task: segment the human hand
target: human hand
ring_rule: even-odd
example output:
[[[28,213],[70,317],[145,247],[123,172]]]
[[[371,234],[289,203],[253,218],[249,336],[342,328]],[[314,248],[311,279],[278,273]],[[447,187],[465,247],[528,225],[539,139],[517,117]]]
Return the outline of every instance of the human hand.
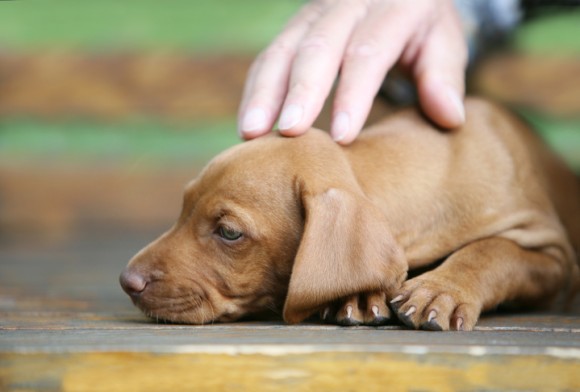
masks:
[[[459,20],[451,0],[312,0],[303,7],[282,32],[255,60],[249,72],[239,112],[239,133],[245,139],[251,139],[265,134],[271,130],[278,116],[279,133],[288,136],[298,136],[307,131],[318,116],[340,70],[333,108],[333,118],[330,131],[333,139],[342,144],[348,144],[356,138],[365,122],[374,98],[387,73],[396,63],[413,78],[416,84],[421,107],[426,115],[440,126],[450,128],[461,125],[464,121],[463,95],[465,87],[464,76],[467,59],[467,48]]]

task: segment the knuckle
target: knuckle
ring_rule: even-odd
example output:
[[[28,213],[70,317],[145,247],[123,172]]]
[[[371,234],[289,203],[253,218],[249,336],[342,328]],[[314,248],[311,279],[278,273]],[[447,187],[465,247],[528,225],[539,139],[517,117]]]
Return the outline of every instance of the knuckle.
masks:
[[[342,0],[342,3],[347,6],[352,10],[355,15],[360,16],[365,15],[370,8],[375,5],[380,4],[380,0]]]
[[[366,38],[366,39],[354,41],[355,42],[350,43],[345,52],[345,60],[356,60],[361,58],[377,56],[380,52],[380,48],[376,40],[370,38]]]
[[[249,103],[250,104],[260,102],[266,100],[266,99],[271,93],[271,89],[269,89],[265,86],[260,84],[261,85],[255,85],[252,90],[251,99]]]
[[[322,16],[324,12],[335,0],[316,0],[308,3],[302,8],[302,15],[307,23],[312,24]]]
[[[331,48],[331,41],[329,38],[328,34],[322,33],[316,33],[308,36],[301,42],[300,46],[300,50],[306,50],[319,52],[322,51],[329,51]]]
[[[257,105],[258,106],[270,107],[274,107],[280,103],[283,99],[283,90],[281,90],[274,88],[270,85],[264,84],[255,85],[251,96],[248,100],[247,106]]]
[[[277,62],[281,59],[289,59],[293,57],[295,52],[295,48],[283,39],[275,39],[259,56],[261,61],[267,61],[274,58]]]
[[[318,92],[319,88],[318,84],[313,81],[301,79],[290,84],[290,94],[297,96],[310,96],[314,95]]]

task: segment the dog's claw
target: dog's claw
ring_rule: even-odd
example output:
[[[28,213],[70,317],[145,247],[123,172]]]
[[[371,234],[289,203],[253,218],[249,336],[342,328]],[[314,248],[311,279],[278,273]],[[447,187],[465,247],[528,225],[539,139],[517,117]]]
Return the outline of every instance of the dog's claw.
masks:
[[[323,321],[327,321],[330,311],[330,307],[326,307],[323,311],[321,315],[321,317]]]
[[[405,282],[402,288],[402,295],[398,296],[389,304],[401,322],[410,328],[434,331],[461,330],[472,330],[477,320],[481,307],[477,302],[467,301],[459,296],[460,290],[454,287],[453,283],[442,284],[432,275],[427,274]]]
[[[434,319],[435,319],[437,315],[437,311],[435,310],[431,310],[429,313],[427,322],[429,323]]]
[[[391,321],[391,312],[387,304],[386,293],[382,292],[371,292],[350,297],[344,300],[336,311],[331,310],[328,317],[337,324],[345,326],[367,325],[372,326],[377,326],[386,324]]]
[[[335,320],[337,324],[345,326],[354,326],[362,324],[362,316],[360,310],[358,306],[358,297],[354,296],[346,300],[338,311],[335,316]]]
[[[421,329],[425,330],[434,331],[441,331],[444,329],[439,324],[436,319],[437,315],[437,311],[432,309],[429,313],[427,321],[421,324]]]

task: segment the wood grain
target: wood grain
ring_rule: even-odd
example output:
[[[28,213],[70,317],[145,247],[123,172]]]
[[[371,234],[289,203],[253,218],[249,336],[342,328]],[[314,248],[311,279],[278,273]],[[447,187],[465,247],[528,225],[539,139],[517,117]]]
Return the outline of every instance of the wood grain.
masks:
[[[397,325],[381,327],[342,327],[312,323],[290,326],[277,321],[256,321],[200,326],[159,324],[142,316],[118,286],[117,276],[130,256],[155,236],[157,230],[138,231],[98,230],[93,227],[77,231],[66,241],[54,244],[28,242],[4,243],[0,249],[0,391],[201,391],[311,391],[504,390],[565,391],[580,390],[580,314],[578,306],[573,313],[548,312],[496,313],[484,316],[475,331],[467,333],[440,333],[411,331]]]

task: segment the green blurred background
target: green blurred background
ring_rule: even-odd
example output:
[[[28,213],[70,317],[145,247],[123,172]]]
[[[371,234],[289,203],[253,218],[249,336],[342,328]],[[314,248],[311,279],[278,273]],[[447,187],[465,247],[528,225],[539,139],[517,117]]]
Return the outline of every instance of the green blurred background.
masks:
[[[303,2],[296,0],[271,0],[125,1],[103,0],[95,2],[61,0],[53,1],[0,1],[0,235],[9,242],[32,238],[58,242],[87,227],[102,230],[135,230],[169,226],[178,212],[182,187],[212,155],[240,141],[236,133],[236,110],[247,69],[255,55],[273,38]],[[469,85],[472,92],[509,104],[528,119],[577,171],[580,165],[580,11],[549,13],[522,25],[506,47],[489,56],[474,68]]]
[[[191,59],[193,63],[185,72],[197,73],[202,68],[194,59],[213,63],[233,61],[238,63],[237,76],[230,95],[237,101],[240,95],[239,86],[250,60],[281,29],[285,22],[302,4],[296,0],[267,1],[211,0],[161,2],[148,0],[136,2],[107,0],[94,2],[60,0],[31,2],[16,1],[0,3],[0,43],[6,70],[8,61],[36,55],[38,67],[52,60],[44,58],[53,55],[53,61],[74,61],[66,55],[89,56],[96,60],[122,58],[126,56],[156,56],[169,62],[175,57]],[[227,104],[216,113],[199,113],[195,116],[170,116],[159,113],[152,115],[146,110],[134,110],[112,121],[106,113],[76,113],[72,104],[69,113],[63,107],[48,113],[34,105],[19,104],[12,113],[4,113],[0,138],[0,154],[30,155],[31,160],[37,155],[73,155],[77,158],[107,158],[132,159],[136,156],[159,157],[165,159],[180,157],[201,156],[202,161],[239,140],[235,132],[235,114]],[[215,75],[206,68],[207,76],[197,74],[196,78],[207,79],[210,85],[203,85],[205,95],[212,95],[211,83],[215,83]],[[154,79],[156,72],[167,79],[153,82],[171,84],[170,77],[164,73],[163,64],[158,64],[149,78]],[[43,80],[43,87],[52,89],[58,81]],[[198,110],[193,106],[179,108],[184,112]],[[2,81],[10,78],[10,72],[3,72]],[[30,86],[30,96],[38,86]],[[4,100],[10,100],[3,91]]]

